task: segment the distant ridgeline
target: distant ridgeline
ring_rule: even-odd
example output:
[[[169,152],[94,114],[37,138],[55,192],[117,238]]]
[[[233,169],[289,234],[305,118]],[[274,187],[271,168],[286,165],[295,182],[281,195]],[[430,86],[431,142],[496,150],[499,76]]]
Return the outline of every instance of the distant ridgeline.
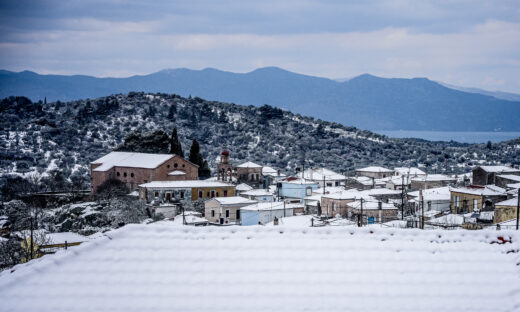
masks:
[[[147,75],[134,76],[126,78],[99,78],[88,76],[41,75],[27,71],[18,73],[0,70],[0,97],[22,95],[36,101],[47,97],[48,101],[91,98],[134,91],[175,93],[184,96],[192,95],[215,100],[246,105],[261,106],[265,103],[294,112],[365,129],[378,130],[471,131],[520,131],[520,101],[513,94],[504,98],[504,93],[491,93],[481,94],[471,89],[467,92],[448,87],[424,78],[403,79],[395,78],[381,78],[366,74],[341,82],[329,79],[298,74],[274,67],[265,67],[243,74],[222,71],[210,68],[202,70],[176,69],[165,70]]]
[[[88,168],[89,162],[120,146],[126,137],[142,145],[159,149],[146,151],[168,152],[168,134],[176,127],[181,145],[185,152],[195,138],[200,145],[200,150],[210,169],[214,171],[219,154],[224,148],[231,151],[232,161],[252,161],[277,168],[290,173],[305,160],[306,166],[326,167],[339,172],[352,173],[354,168],[370,165],[393,166],[424,166],[425,172],[460,173],[470,171],[470,167],[481,161],[492,164],[520,164],[520,139],[494,144],[479,144],[439,143],[410,139],[393,139],[356,128],[306,117],[266,105],[259,107],[238,105],[204,100],[200,98],[185,98],[175,95],[138,93],[132,92],[128,94],[67,102],[33,102],[23,97],[10,97],[0,101],[0,168],[3,179],[10,173],[33,173],[37,175],[59,172],[67,181],[82,179],[89,183]],[[155,139],[153,133],[158,130],[167,131]]]

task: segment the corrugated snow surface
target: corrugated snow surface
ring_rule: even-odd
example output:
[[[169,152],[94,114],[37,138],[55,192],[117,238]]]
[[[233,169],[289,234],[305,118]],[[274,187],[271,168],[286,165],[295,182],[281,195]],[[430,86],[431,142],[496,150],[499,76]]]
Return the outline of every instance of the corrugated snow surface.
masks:
[[[0,275],[0,310],[7,311],[372,311],[518,311],[520,307],[520,261],[518,251],[518,235],[513,232],[418,230],[364,228],[318,228],[250,227],[201,228],[174,226],[163,223],[150,225],[130,225],[77,247],[15,267],[13,273],[5,272]],[[513,243],[497,244],[497,235],[513,239]]]

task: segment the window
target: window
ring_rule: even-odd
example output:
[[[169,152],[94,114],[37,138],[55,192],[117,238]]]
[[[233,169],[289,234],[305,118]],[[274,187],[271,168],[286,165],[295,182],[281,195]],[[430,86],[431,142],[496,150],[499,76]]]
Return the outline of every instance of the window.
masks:
[[[454,201],[455,207],[459,207],[459,196],[454,196]]]
[[[170,167],[169,163],[167,166],[168,170]]]
[[[131,182],[130,185],[130,190],[133,191],[134,189],[134,182]]]
[[[174,168],[178,168],[178,164],[176,163],[174,163]]]
[[[340,186],[340,182],[338,181],[336,181],[335,184],[336,188],[338,186]]]
[[[120,176],[120,172],[117,172],[116,175],[119,176]]]
[[[473,199],[473,210],[477,210],[478,208],[478,201],[477,199]]]
[[[211,198],[215,197],[215,191],[212,190],[211,193]]]
[[[185,196],[184,191],[180,191],[180,198],[183,199],[184,199],[184,194]]]
[[[216,197],[219,197],[219,192],[216,192]]]
[[[332,187],[332,183],[330,182],[328,182],[326,183],[327,187]]]
[[[207,192],[207,197],[210,197],[210,192]]]
[[[185,168],[185,164],[182,164],[182,168]]]
[[[133,178],[134,177],[134,173],[132,173],[129,175]]]
[[[311,187],[307,187],[306,190],[306,196],[311,196],[312,194],[312,188]]]
[[[240,212],[239,208],[236,212],[236,219],[239,220],[240,220]]]
[[[215,210],[211,210],[211,217],[215,217]]]
[[[226,211],[226,218],[229,218],[230,216],[230,211],[228,208]]]
[[[227,197],[228,195],[228,191],[226,190],[225,189],[223,193],[224,195],[222,196]]]
[[[159,192],[154,192],[154,197],[158,197],[159,196]]]
[[[127,177],[127,173],[125,171],[123,175],[125,176],[123,177]]]
[[[144,183],[148,183],[148,180],[144,180]]]
[[[199,191],[198,194],[199,199],[202,198],[203,198],[203,191]]]

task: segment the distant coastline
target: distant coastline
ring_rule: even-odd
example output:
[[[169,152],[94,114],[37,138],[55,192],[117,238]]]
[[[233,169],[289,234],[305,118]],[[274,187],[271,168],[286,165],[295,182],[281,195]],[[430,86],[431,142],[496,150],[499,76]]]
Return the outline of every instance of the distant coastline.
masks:
[[[426,131],[404,130],[373,130],[373,132],[385,135],[389,137],[398,138],[418,138],[433,141],[454,141],[464,143],[485,143],[489,141],[494,142],[492,143],[514,139],[520,137],[520,132],[470,132],[448,131]]]

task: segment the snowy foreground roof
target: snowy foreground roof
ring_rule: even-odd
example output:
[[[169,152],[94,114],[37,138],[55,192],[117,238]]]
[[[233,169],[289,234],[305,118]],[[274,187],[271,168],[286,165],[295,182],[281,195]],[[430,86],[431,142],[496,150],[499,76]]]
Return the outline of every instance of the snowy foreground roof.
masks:
[[[194,188],[201,187],[199,188],[212,187],[226,187],[234,185],[223,182],[203,180],[182,180],[178,181],[154,181],[138,185],[139,187],[150,188]]]
[[[115,166],[124,167],[141,168],[152,169],[157,167],[168,160],[175,156],[171,154],[153,154],[145,153],[123,152],[112,152],[90,163],[93,164],[102,164],[92,171],[106,171],[110,169]]]
[[[511,231],[469,231],[415,230],[341,227],[314,228],[254,227],[197,228],[158,223],[149,225],[129,225],[76,247],[23,264],[0,274],[0,310],[7,311],[280,311],[517,311],[520,306],[520,270],[518,253],[508,251],[518,249],[520,236]],[[513,243],[496,244],[498,235],[513,239]]]

